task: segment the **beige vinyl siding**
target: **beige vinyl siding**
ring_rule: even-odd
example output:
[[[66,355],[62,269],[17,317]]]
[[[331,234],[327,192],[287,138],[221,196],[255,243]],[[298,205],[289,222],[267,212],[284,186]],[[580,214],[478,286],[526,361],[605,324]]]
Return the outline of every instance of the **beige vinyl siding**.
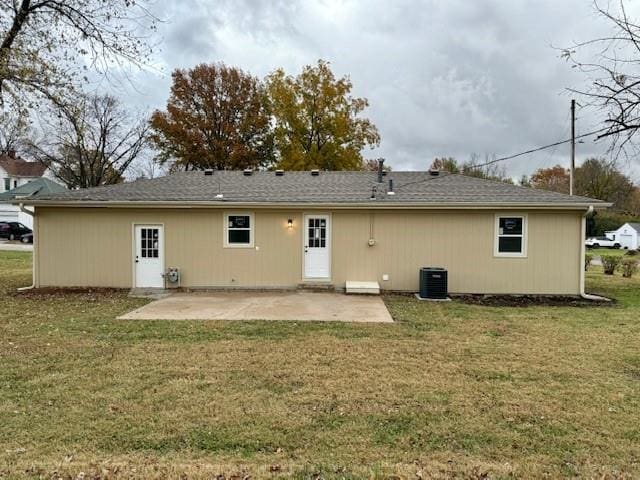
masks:
[[[449,269],[449,290],[454,293],[517,293],[540,294],[579,294],[580,252],[580,230],[581,214],[576,212],[512,211],[512,215],[526,213],[528,218],[527,258],[494,257],[495,212],[478,210],[430,212],[407,211],[401,213],[389,211],[364,215],[358,211],[333,214],[333,252],[334,280],[338,285],[347,280],[377,280],[383,289],[416,291],[418,287],[418,271],[420,266],[437,266]],[[367,245],[370,228],[377,243],[372,248]],[[382,274],[389,274],[389,281],[383,281]]]
[[[526,213],[528,220],[527,258],[494,258],[495,212],[483,210],[449,211],[335,211],[331,212],[332,226],[332,284],[342,289],[346,280],[377,280],[383,289],[413,291],[418,290],[418,269],[422,266],[441,266],[449,269],[449,290],[454,293],[500,293],[579,294],[581,213],[576,211],[513,211],[519,214]],[[133,275],[133,224],[163,224],[165,236],[165,265],[181,268],[183,285],[189,287],[230,287],[265,288],[295,287],[302,282],[302,215],[310,210],[254,210],[254,248],[223,248],[223,216],[225,209],[157,209],[38,207],[36,217],[38,227],[36,281],[38,286],[62,286],[131,287]],[[368,246],[371,231],[376,242],[375,246]],[[293,229],[286,228],[289,217],[293,220]],[[382,281],[383,274],[389,274],[389,281]]]

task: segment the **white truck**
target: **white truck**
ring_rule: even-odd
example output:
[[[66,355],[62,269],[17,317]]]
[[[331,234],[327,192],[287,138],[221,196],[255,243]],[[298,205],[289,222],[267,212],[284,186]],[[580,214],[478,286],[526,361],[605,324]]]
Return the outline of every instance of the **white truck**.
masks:
[[[592,237],[588,238],[585,242],[586,247],[591,248],[606,248],[617,249],[621,248],[621,244],[617,241],[603,236],[601,237]]]

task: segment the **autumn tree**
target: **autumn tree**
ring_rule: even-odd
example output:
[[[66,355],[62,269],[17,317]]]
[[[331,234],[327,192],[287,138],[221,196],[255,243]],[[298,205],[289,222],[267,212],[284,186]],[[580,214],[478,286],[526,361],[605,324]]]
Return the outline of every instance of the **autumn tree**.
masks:
[[[27,113],[25,110],[11,109],[2,109],[0,112],[0,153],[7,153],[10,151],[16,151],[20,152],[25,150],[29,143],[32,132]]]
[[[379,133],[371,121],[360,116],[368,105],[368,99],[351,96],[352,84],[348,77],[336,78],[327,62],[321,60],[314,66],[306,66],[299,75],[294,77],[286,74],[282,69],[278,69],[267,77],[267,85],[275,127],[275,146],[277,151],[279,167],[289,170],[306,170],[316,168],[324,170],[359,170],[364,167],[362,153],[363,148],[378,146],[380,141]]]
[[[273,146],[269,112],[264,87],[258,79],[237,68],[221,64],[202,64],[188,70],[179,69],[174,71],[170,97],[165,111],[154,111],[150,122],[152,129],[151,139],[160,152],[158,159],[162,163],[173,160],[175,169],[233,169],[254,168],[268,166],[273,160]]]
[[[575,191],[580,195],[607,201],[612,202],[617,210],[624,211],[628,209],[632,198],[632,194],[634,190],[634,185],[628,177],[618,170],[614,162],[599,158],[592,158],[584,161],[575,171]]]
[[[144,149],[148,130],[148,123],[142,115],[136,117],[112,96],[81,96],[72,103],[59,103],[52,107],[41,123],[44,134],[41,140],[33,143],[31,148],[35,157],[47,164],[57,178],[61,180],[70,188],[84,188],[116,183],[123,180],[128,169]]]
[[[557,164],[556,166],[548,168],[540,168],[529,178],[529,186],[536,188],[569,194],[569,174],[568,170]]]
[[[439,170],[450,173],[500,181],[507,183],[513,183],[512,179],[507,177],[505,169],[495,163],[491,163],[491,158],[487,155],[483,158],[476,154],[472,154],[469,161],[463,162],[458,162],[454,157],[443,157],[434,159],[429,168]]]
[[[106,74],[107,70],[116,65],[121,72],[128,65],[144,65],[150,54],[152,46],[149,42],[149,33],[155,29],[155,19],[149,12],[145,0],[0,0],[0,101],[5,102],[8,96],[14,101],[20,103],[30,94],[35,93],[57,98],[71,87],[86,81],[89,71]]]

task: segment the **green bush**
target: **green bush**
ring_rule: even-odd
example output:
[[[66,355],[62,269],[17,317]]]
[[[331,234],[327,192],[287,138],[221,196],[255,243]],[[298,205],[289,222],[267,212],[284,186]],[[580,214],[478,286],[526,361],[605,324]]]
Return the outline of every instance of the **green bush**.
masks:
[[[640,251],[636,250],[628,250],[625,254],[625,256],[631,256],[631,257],[640,255]]]
[[[594,255],[589,253],[586,253],[585,256],[585,271],[587,271],[594,257]]]
[[[609,275],[613,275],[616,269],[621,261],[621,257],[610,255],[602,255],[601,258],[604,274]]]
[[[631,257],[626,257],[621,260],[619,267],[622,273],[622,277],[628,278],[632,277],[634,273],[638,270],[639,260],[635,258]]]

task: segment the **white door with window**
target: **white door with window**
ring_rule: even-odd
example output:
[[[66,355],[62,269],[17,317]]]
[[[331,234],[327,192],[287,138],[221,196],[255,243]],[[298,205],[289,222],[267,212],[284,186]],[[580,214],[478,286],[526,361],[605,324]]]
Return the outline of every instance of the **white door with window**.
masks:
[[[307,279],[319,279],[328,280],[330,277],[330,245],[331,241],[330,232],[330,215],[305,215],[304,242],[304,277]]]
[[[163,257],[164,245],[163,227],[159,225],[135,225],[135,287],[140,288],[160,288],[164,287],[164,281],[163,277],[164,269],[164,261]]]

